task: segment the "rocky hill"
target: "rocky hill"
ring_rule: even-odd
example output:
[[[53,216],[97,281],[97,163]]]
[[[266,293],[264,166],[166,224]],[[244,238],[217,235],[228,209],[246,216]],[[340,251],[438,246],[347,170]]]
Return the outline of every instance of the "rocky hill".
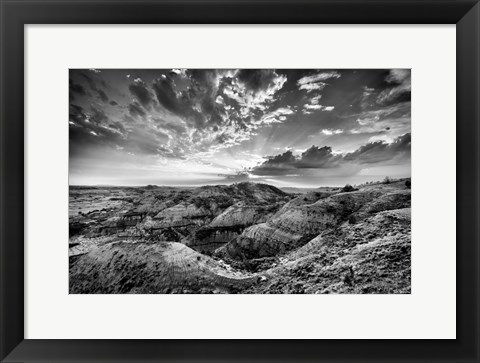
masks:
[[[72,188],[70,202],[78,213],[70,216],[70,293],[346,293],[410,293],[410,242],[411,238],[410,185],[402,181],[364,185],[356,189],[326,188],[291,194],[267,184],[243,183],[183,189],[151,186],[142,188],[117,188],[111,191],[107,188]]]

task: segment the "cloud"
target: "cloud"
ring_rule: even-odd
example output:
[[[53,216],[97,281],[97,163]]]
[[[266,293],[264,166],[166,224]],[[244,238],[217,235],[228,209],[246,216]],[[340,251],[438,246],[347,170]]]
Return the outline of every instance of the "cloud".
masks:
[[[304,104],[302,111],[303,114],[311,114],[316,111],[331,111],[336,107],[332,106],[324,106],[320,104],[319,103],[319,102],[322,97],[322,95],[317,95],[315,96],[310,98],[308,103]]]
[[[302,85],[300,85],[299,89],[301,90],[305,90],[308,92],[315,91],[320,91],[324,89],[328,84],[323,82],[317,82],[315,83],[310,83]]]
[[[82,72],[80,75],[86,80],[89,85],[90,89],[96,93],[99,99],[103,101],[104,102],[108,102],[109,99],[106,93],[102,89],[97,87],[96,81],[88,74]],[[100,72],[101,71],[93,70],[89,70],[91,71],[95,74]],[[106,86],[106,84],[103,80],[99,80],[99,82]],[[98,79],[98,76],[94,76],[94,77]]]
[[[146,113],[141,106],[137,101],[135,101],[129,105],[128,108],[130,115],[135,118],[136,117],[145,117],[146,115]]]
[[[155,93],[160,104],[168,110],[176,114],[181,114],[182,112],[177,95],[174,89],[174,84],[172,78],[163,75],[163,76],[155,80],[153,84],[153,89]]]
[[[323,134],[328,136],[333,135],[342,134],[344,131],[341,129],[323,129],[322,132]]]
[[[379,134],[379,133],[384,134],[383,139],[390,140],[411,131],[411,111],[410,102],[403,102],[372,110],[362,112],[356,115],[356,121],[357,126],[353,127],[349,132],[356,134],[362,133]]]
[[[304,142],[310,134],[331,136],[343,133],[342,137],[331,137],[333,147],[351,151],[363,142],[390,144],[399,136],[409,131],[409,112],[398,104],[390,105],[376,104],[376,98],[383,91],[408,85],[409,74],[397,70],[377,72],[375,82],[368,77],[357,80],[355,86],[351,85],[352,74],[346,72],[326,71],[244,70],[190,70],[173,69],[169,70],[144,70],[133,73],[130,78],[125,78],[125,71],[119,72],[118,78],[129,91],[132,98],[109,86],[107,94],[101,87],[103,79],[116,80],[105,70],[100,74],[83,70],[72,75],[72,83],[88,83],[95,92],[74,102],[84,107],[81,112],[85,115],[81,123],[74,120],[78,115],[69,120],[71,128],[85,128],[96,133],[99,142],[124,148],[136,153],[148,153],[152,155],[200,160],[225,154],[222,149],[240,150],[235,145],[260,145],[255,140],[268,140],[275,146],[279,145],[279,140],[287,141],[293,150],[305,150]],[[333,167],[333,160],[341,163],[346,160],[338,160],[338,155],[327,149],[315,147],[304,156],[292,154],[296,161],[291,165],[273,160],[263,166],[263,171],[289,168],[298,169],[309,169]],[[135,144],[142,142],[136,128],[143,127],[142,135],[148,133],[153,139],[144,147]],[[374,105],[364,109],[359,106],[363,93],[369,93]],[[302,113],[306,114],[336,111],[321,118],[301,117]],[[322,83],[332,83],[324,92],[303,92],[299,90],[323,88]],[[347,99],[337,88],[348,84]],[[342,148],[348,135],[356,140]],[[106,97],[114,96],[115,100],[102,98],[98,90],[104,92]],[[275,151],[266,144],[264,153]],[[344,105],[355,104],[355,107],[346,109]],[[103,108],[101,102],[108,102],[109,106]],[[303,132],[303,136],[298,134],[297,128]],[[408,107],[408,101],[400,104]],[[341,82],[334,81],[342,76]],[[101,101],[95,100],[98,94]],[[159,142],[155,148],[154,141]]]
[[[185,77],[186,77],[186,71],[188,70],[184,69],[171,69],[170,73],[172,74],[179,75]]]
[[[83,108],[77,105],[70,105],[69,127],[70,137],[70,151],[72,156],[82,152],[83,148],[107,146],[116,150],[123,150],[132,154],[153,155],[167,154],[172,152],[167,147],[169,136],[155,125],[143,124],[139,124],[132,128],[124,125],[120,121],[112,120],[102,109],[92,104],[90,112],[86,112]]]
[[[282,107],[270,112],[266,114],[258,121],[254,121],[252,122],[253,124],[258,126],[262,125],[266,125],[274,123],[280,123],[286,120],[286,116],[293,114],[295,112],[289,107]]]
[[[355,151],[344,156],[344,161],[352,161],[363,164],[371,164],[389,161],[394,163],[398,161],[410,158],[411,154],[411,134],[407,133],[395,139],[391,144],[384,141],[378,141],[366,144]]]
[[[284,175],[290,173],[291,169],[295,169],[295,164],[297,160],[292,151],[288,149],[285,153],[270,157],[264,162],[258,166],[252,168],[249,172],[255,175],[265,176],[270,175]]]
[[[91,105],[91,111],[92,111],[91,115],[90,120],[98,124],[101,123],[102,123],[108,120],[108,117],[104,111],[96,106],[97,105]]]
[[[97,93],[98,95],[101,100],[106,103],[107,101],[108,103],[109,99],[105,92],[103,90],[99,89],[98,88]]]
[[[322,95],[316,95],[318,96],[311,97],[309,101],[311,105],[318,105],[320,100],[322,97]]]
[[[129,131],[123,144],[126,149],[132,152],[148,155],[156,155],[168,153],[170,152],[166,146],[168,142],[168,135],[158,130],[153,129],[147,126],[140,126]]]
[[[301,155],[296,164],[296,168],[330,168],[336,165],[341,158],[341,157],[332,153],[332,147],[326,146],[320,148],[316,146],[312,146],[304,152]]]
[[[304,109],[309,110],[320,110],[325,107],[321,105],[314,105],[306,104],[305,106],[304,104]]]
[[[391,143],[380,141],[365,144],[353,152],[342,155],[334,153],[330,146],[319,147],[314,145],[296,157],[291,150],[285,152],[277,155],[268,157],[266,161],[250,169],[248,173],[261,176],[270,176],[289,175],[293,173],[307,173],[311,176],[311,172],[306,172],[301,170],[308,169],[316,169],[320,170],[338,168],[349,169],[356,172],[360,170],[362,165],[370,164],[394,165],[411,158],[411,139],[410,132],[397,138]]]
[[[302,169],[312,169],[329,168],[334,166],[339,158],[340,157],[334,155],[331,148],[327,146],[320,148],[316,146],[312,146],[301,154],[299,157],[295,156],[291,150],[290,150],[278,155],[269,157],[266,161],[250,170],[250,174],[264,176],[285,175],[292,174],[295,170]]]
[[[377,99],[377,103],[383,105],[389,105],[401,102],[406,102],[411,100],[411,69],[391,69],[385,79],[385,81],[392,86],[385,89],[378,94]]]
[[[287,76],[278,73],[274,70],[259,70],[250,69],[246,70],[241,70],[235,73],[233,77],[229,77],[229,81],[224,83],[222,90],[225,95],[236,102],[241,108],[240,113],[245,117],[253,112],[260,111],[265,111],[275,99],[275,95],[283,86],[287,80]]]
[[[299,90],[305,90],[309,92],[316,90],[323,90],[328,84],[323,81],[333,78],[337,78],[342,77],[340,73],[336,71],[330,71],[328,72],[321,72],[308,76],[303,77],[298,80],[297,83]]]
[[[114,102],[100,87],[102,80],[95,72],[78,71],[71,76],[83,79],[102,101],[116,108],[104,108],[92,99],[92,94],[82,105],[91,109],[88,113],[83,110],[74,113],[69,121],[72,127],[84,128],[98,135],[96,142],[111,146],[115,143],[114,150],[128,150],[135,153],[156,153],[160,156],[187,158],[200,158],[249,140],[256,135],[260,128],[284,122],[295,111],[289,106],[275,106],[276,95],[286,81],[286,76],[273,70],[186,70],[174,69],[157,73],[150,84],[143,80],[148,80],[146,73],[139,72],[126,78],[124,73],[120,73],[133,99],[126,104],[122,103],[128,96],[120,94],[121,98]],[[135,137],[142,126],[149,131],[142,131],[142,135],[153,135],[161,133],[153,139],[167,143],[161,147],[154,147],[153,142],[134,146],[142,142],[141,137]],[[105,130],[111,133],[121,134],[120,138],[106,136]],[[236,95],[235,99],[229,98],[228,91]],[[81,122],[76,122],[74,118],[80,118]],[[90,136],[83,135],[87,141]]]
[[[280,75],[275,72],[277,71],[265,69],[267,70],[241,69],[243,70],[238,71],[237,76],[239,82],[243,84],[246,88],[248,93],[257,94],[264,93],[268,95],[272,95],[282,87],[286,80],[286,76]]]
[[[286,77],[272,70],[187,70],[183,72],[171,71],[169,75],[164,75],[156,79],[153,83],[153,90],[160,106],[177,118],[185,123],[187,138],[176,141],[189,157],[199,157],[211,154],[219,150],[236,145],[253,137],[259,128],[275,123],[280,123],[286,121],[288,116],[295,112],[289,107],[273,107],[276,93],[281,89],[286,81]]]
[[[315,111],[325,111],[329,112],[334,110],[335,107],[333,106],[325,106],[317,104],[305,104],[303,107],[302,113],[305,114],[311,114]]]
[[[143,80],[139,78],[136,78],[133,83],[129,85],[129,89],[132,95],[139,101],[141,105],[148,109],[150,108],[154,101],[153,95],[151,93],[147,87],[147,86]]]
[[[71,94],[74,93],[81,95],[86,95],[86,92],[84,87],[80,84],[75,83],[71,80],[69,80],[69,89]]]
[[[197,128],[201,128],[205,127],[205,115],[201,113],[201,109],[197,102],[192,102],[195,98],[196,93],[193,89],[180,92],[177,91],[175,83],[172,77],[163,75],[161,77],[156,79],[153,83],[153,90],[160,105],[173,114],[182,118]]]

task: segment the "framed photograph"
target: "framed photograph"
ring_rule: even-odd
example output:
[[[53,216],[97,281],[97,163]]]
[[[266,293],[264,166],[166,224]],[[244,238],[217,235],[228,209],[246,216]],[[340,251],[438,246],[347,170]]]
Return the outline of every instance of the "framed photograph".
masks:
[[[1,355],[2,362],[186,361],[265,362],[479,362],[479,227],[479,168],[480,6],[477,1],[222,1],[17,1],[2,0],[1,91]]]

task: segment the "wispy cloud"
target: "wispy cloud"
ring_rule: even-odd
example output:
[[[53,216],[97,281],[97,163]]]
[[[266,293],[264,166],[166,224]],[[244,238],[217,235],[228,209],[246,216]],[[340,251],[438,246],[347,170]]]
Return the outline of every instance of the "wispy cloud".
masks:
[[[322,72],[307,76],[300,78],[297,82],[297,86],[298,84],[300,90],[305,90],[309,92],[316,90],[322,90],[328,85],[323,81],[333,78],[337,78],[342,77],[340,73],[336,71],[331,71],[329,72]]]

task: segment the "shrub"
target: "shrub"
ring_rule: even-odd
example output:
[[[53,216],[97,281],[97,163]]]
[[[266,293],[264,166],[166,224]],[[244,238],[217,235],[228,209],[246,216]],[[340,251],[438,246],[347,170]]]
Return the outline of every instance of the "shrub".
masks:
[[[406,180],[405,182],[405,186],[409,189],[411,188],[411,181],[410,180]]]
[[[348,184],[346,185],[342,188],[342,192],[351,192],[356,190],[355,188]]]
[[[383,181],[383,184],[390,184],[392,181],[390,177],[388,176],[386,176]]]

